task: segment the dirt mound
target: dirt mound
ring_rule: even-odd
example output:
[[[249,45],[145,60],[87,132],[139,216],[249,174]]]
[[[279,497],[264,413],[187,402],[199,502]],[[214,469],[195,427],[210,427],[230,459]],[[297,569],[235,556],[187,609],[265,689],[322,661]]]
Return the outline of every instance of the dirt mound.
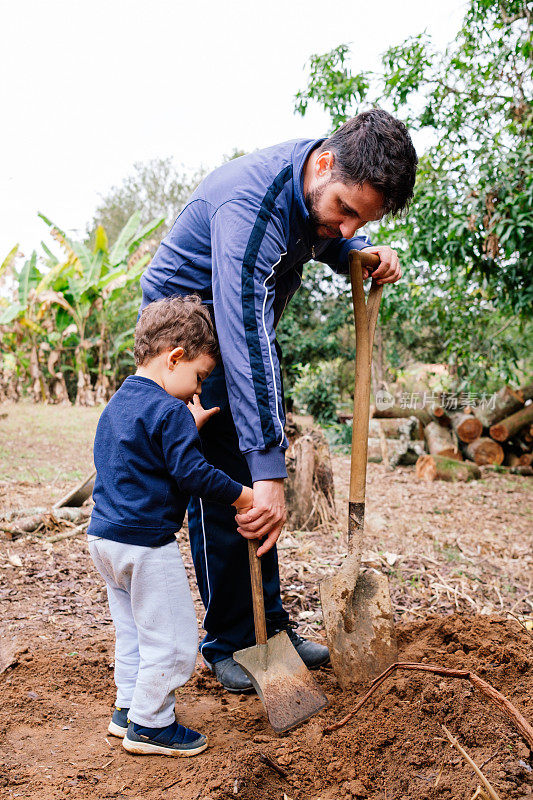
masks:
[[[398,673],[389,679],[346,726],[328,735],[323,728],[351,710],[360,694],[341,692],[330,669],[320,671],[317,676],[330,700],[329,709],[299,728],[279,737],[270,730],[257,697],[226,695],[206,670],[200,670],[178,696],[177,709],[182,722],[208,732],[212,747],[197,759],[185,760],[128,757],[116,740],[104,738],[113,690],[108,643],[84,638],[83,647],[66,651],[64,644],[34,642],[0,678],[0,728],[8,743],[1,770],[0,796],[48,799],[67,798],[179,798],[183,800],[279,800],[338,800],[360,798],[375,800],[416,800],[470,798],[477,784],[474,774],[445,740],[440,723],[444,723],[477,762],[504,798],[530,797],[533,784],[528,747],[503,714],[474,690],[468,681],[442,678],[423,673]],[[533,715],[533,638],[517,623],[496,617],[434,617],[398,626],[401,660],[426,662],[454,668],[473,669],[506,695],[528,719]]]
[[[423,673],[398,673],[375,694],[350,723],[330,735],[323,735],[324,719],[313,720],[301,729],[250,749],[239,770],[238,796],[244,800],[281,798],[283,790],[290,798],[357,798],[421,800],[428,798],[469,798],[476,786],[475,776],[444,738],[440,724],[444,722],[479,765],[485,762],[485,772],[505,797],[530,797],[532,784],[529,749],[503,715],[488,701],[478,696],[467,681],[445,679]],[[463,618],[453,616],[399,626],[401,660],[429,662],[455,668],[473,669],[506,695],[529,719],[533,714],[533,658],[532,639],[519,625],[496,618]],[[332,701],[325,717],[328,723],[339,718],[355,704],[356,698],[342,693],[327,680],[326,690]],[[286,781],[258,759],[261,753],[272,757],[287,773]],[[223,793],[217,797],[231,797]]]

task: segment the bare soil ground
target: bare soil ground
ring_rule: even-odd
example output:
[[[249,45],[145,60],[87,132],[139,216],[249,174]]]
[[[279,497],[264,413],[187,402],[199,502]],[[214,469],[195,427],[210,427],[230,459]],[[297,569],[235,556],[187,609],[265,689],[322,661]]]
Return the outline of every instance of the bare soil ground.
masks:
[[[504,799],[532,796],[532,756],[522,738],[498,709],[475,693],[468,682],[415,673],[399,673],[384,684],[348,725],[328,735],[323,728],[343,716],[365,691],[341,693],[331,669],[320,670],[317,677],[331,701],[328,709],[301,727],[282,736],[272,733],[258,698],[225,694],[199,662],[195,676],[177,695],[177,715],[182,722],[208,733],[212,747],[193,760],[129,756],[106,731],[113,700],[113,631],[102,582],[91,563],[83,536],[49,544],[42,537],[28,535],[12,541],[0,538],[0,671],[0,715],[0,797],[39,800],[106,798],[205,800],[342,800],[348,798],[415,800],[471,798],[479,781],[443,737],[442,722],[456,735]],[[402,659],[473,670],[509,698],[527,719],[533,718],[533,638],[525,628],[533,612],[532,482],[526,478],[491,473],[471,484],[417,483],[409,467],[388,474],[380,465],[369,465],[366,562],[389,573]],[[14,508],[51,504],[92,467],[91,444],[99,410],[18,406],[0,407],[0,456],[1,513]],[[318,582],[343,560],[349,461],[338,455],[334,460],[339,522],[331,531],[286,531],[279,543],[284,602],[304,635],[323,638]],[[186,532],[178,535],[191,579],[199,621],[203,611],[196,592]],[[265,755],[279,766],[282,776],[264,761]]]

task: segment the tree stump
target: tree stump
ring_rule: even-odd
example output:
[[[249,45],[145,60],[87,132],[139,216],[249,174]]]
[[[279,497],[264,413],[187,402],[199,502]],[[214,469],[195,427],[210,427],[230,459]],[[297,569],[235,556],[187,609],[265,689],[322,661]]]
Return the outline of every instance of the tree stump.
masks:
[[[286,498],[288,514],[287,525],[290,529],[303,530],[313,530],[323,526],[329,528],[337,524],[332,466],[329,447],[323,433],[315,428],[304,428],[295,422],[290,413],[287,418],[286,432],[289,442],[286,458],[288,477],[286,484]]]

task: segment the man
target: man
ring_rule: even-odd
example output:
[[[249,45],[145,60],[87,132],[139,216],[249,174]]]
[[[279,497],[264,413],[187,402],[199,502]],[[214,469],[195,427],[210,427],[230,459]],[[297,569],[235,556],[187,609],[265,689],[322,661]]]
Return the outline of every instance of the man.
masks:
[[[196,499],[189,505],[189,532],[197,579],[206,610],[201,653],[224,687],[231,691],[251,691],[251,683],[232,657],[233,652],[254,643],[252,606],[246,541],[237,532],[266,536],[260,547],[268,633],[285,629],[301,657],[310,669],[328,661],[327,647],[300,638],[282,605],[275,543],[285,522],[284,481],[286,477],[283,395],[275,328],[286,305],[300,284],[303,265],[312,257],[329,265],[337,272],[348,273],[348,252],[354,248],[378,254],[381,263],[372,277],[380,283],[397,282],[401,275],[397,253],[387,246],[373,247],[367,237],[354,234],[368,222],[405,209],[413,193],[417,156],[405,126],[382,109],[374,109],[351,119],[327,140],[294,140],[230,161],[207,176],[190,198],[142,278],[143,305],[168,295],[197,293],[213,312],[223,361],[203,384],[202,399],[205,408],[220,406],[220,411],[201,429],[205,459],[241,483],[254,486],[254,506],[246,515],[236,516],[222,506]]]

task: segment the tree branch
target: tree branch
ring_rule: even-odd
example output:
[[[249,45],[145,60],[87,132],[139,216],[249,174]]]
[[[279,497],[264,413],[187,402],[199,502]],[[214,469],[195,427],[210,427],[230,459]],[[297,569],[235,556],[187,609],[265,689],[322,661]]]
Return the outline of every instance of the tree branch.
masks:
[[[500,798],[490,783],[470,756],[458,742],[458,741],[443,724],[441,725],[448,740],[458,751],[472,768],[487,791],[491,800],[500,800]]]

